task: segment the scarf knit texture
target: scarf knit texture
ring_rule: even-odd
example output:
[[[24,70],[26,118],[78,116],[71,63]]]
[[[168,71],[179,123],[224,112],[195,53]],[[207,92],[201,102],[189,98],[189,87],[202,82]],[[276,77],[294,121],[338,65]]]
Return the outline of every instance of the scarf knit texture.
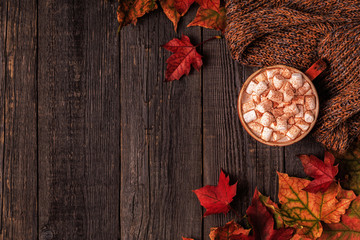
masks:
[[[329,67],[314,82],[320,98],[320,113],[312,135],[328,149],[341,153],[345,151],[349,146],[360,134],[360,1],[347,0],[229,0],[226,2],[227,20],[227,26],[225,32],[226,39],[233,58],[242,64],[252,66],[268,66],[282,64],[304,71],[319,59],[324,59]]]

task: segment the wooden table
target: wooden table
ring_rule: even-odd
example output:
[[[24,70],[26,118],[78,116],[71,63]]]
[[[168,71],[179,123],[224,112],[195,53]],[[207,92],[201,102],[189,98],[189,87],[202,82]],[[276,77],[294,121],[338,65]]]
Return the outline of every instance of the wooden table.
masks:
[[[176,37],[187,34],[195,44],[219,33],[196,27],[185,28],[197,12],[194,7],[182,20],[177,34],[173,31],[171,23],[159,9],[141,19],[136,27],[130,25],[117,34],[116,1],[90,0],[86,1],[32,0],[2,0],[0,4],[1,48],[0,116],[1,239],[78,240],[179,239],[183,236],[206,240],[210,227],[223,224],[234,217],[233,213],[202,218],[203,210],[192,190],[207,184],[216,184],[221,169],[230,174],[232,184],[238,180],[238,194],[232,205],[244,215],[256,186],[263,193],[275,200],[278,188],[276,170],[295,176],[305,176],[296,154],[301,153],[323,155],[323,148],[309,137],[290,147],[271,147],[255,142],[242,128],[237,116],[236,103],[238,93],[244,80],[256,69],[242,66],[231,59],[225,39],[210,41],[199,50],[204,57],[204,66],[201,72],[192,71],[189,76],[170,83],[164,83],[165,63],[170,54],[159,46]]]

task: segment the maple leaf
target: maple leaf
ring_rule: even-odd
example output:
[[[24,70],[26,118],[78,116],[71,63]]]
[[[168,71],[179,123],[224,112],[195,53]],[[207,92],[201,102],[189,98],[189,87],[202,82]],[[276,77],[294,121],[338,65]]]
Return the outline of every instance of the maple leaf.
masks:
[[[182,237],[182,240],[195,240],[192,238],[188,238]]]
[[[248,239],[252,239],[252,237],[249,238],[248,235],[251,230],[252,229],[244,229],[241,225],[237,224],[234,220],[229,221],[231,222],[226,223],[224,227],[218,227],[212,228],[211,227],[209,236],[211,240],[223,240]]]
[[[280,213],[279,214],[280,210],[277,204],[273,202],[270,198],[271,197],[267,197],[261,194],[260,194],[259,198],[260,200],[273,215],[276,224],[276,228],[283,228],[284,226],[283,220]]]
[[[262,196],[256,188],[255,190],[251,205],[249,207],[246,212],[249,222],[253,228],[254,236],[255,239],[268,240],[290,240],[294,233],[294,228],[286,228],[274,229],[274,220],[273,216],[266,206],[262,203],[264,201],[269,203],[269,199],[263,199],[265,198],[260,199],[260,196]]]
[[[178,13],[182,15],[182,16],[187,12],[190,7],[194,2],[196,0],[174,0],[174,5]]]
[[[353,191],[349,191],[343,190],[340,186],[335,184],[330,186],[326,192],[311,193],[301,190],[311,182],[308,180],[294,177],[290,177],[286,174],[278,172],[279,180],[279,193],[278,195],[281,206],[280,212],[286,226],[299,227],[298,234],[310,238],[315,239],[321,236],[323,229],[320,221],[324,221],[326,223],[335,223],[339,222],[341,217],[349,206],[352,200],[356,197]]]
[[[173,23],[175,32],[177,31],[178,22],[179,22],[181,15],[176,9],[175,6],[175,0],[160,0],[160,4],[163,10],[163,11],[170,21]]]
[[[206,212],[204,213],[204,217],[212,214],[221,213],[225,214],[231,209],[230,204],[232,202],[233,198],[236,194],[236,190],[237,182],[230,186],[229,183],[229,177],[226,177],[225,172],[221,171],[219,179],[217,186],[208,185],[201,188],[193,191],[197,196],[199,200],[201,205],[206,208]]]
[[[220,11],[220,0],[197,0],[195,1],[199,4],[201,8],[206,9],[211,9],[218,12]]]
[[[162,46],[164,48],[174,53],[167,60],[167,66],[166,70],[165,79],[167,81],[179,80],[184,74],[188,75],[190,71],[192,65],[195,69],[199,71],[203,63],[201,58],[203,57],[196,51],[196,47],[191,44],[190,39],[186,35],[182,35],[182,39],[177,39],[175,38],[171,40],[166,44]]]
[[[216,11],[211,9],[205,9],[201,7],[200,7],[197,12],[196,16],[192,22],[188,24],[188,27],[193,26],[197,26],[218,30],[224,32],[226,25],[226,12],[224,7],[220,8],[219,12]]]
[[[157,7],[156,0],[120,0],[119,2],[119,6],[117,10],[117,19],[119,23],[119,31],[123,27],[131,23],[135,25],[137,21],[137,19],[141,17],[147,13],[156,9],[157,9]]]
[[[324,225],[324,231],[319,240],[332,240],[343,239],[360,240],[360,196],[358,196],[351,204],[349,208],[346,212],[341,218],[341,222],[337,223],[329,224]]]
[[[335,182],[335,177],[338,172],[338,165],[334,166],[335,159],[333,155],[329,152],[325,152],[324,162],[313,155],[298,155],[301,161],[304,168],[306,174],[314,179],[310,184],[303,189],[304,190],[313,193],[317,193],[319,190],[323,193],[329,188],[331,184]]]
[[[352,190],[357,194],[360,194],[360,139],[358,139],[346,152],[346,153],[340,155],[336,154],[337,159],[340,159],[340,167],[346,171],[345,181],[343,182],[343,186]]]

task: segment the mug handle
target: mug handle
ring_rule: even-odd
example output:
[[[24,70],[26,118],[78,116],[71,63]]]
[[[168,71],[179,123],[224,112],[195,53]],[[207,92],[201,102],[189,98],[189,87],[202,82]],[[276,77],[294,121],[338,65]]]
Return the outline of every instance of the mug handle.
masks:
[[[314,63],[305,73],[309,78],[312,81],[324,71],[327,67],[327,65],[325,61],[321,59],[320,59]]]

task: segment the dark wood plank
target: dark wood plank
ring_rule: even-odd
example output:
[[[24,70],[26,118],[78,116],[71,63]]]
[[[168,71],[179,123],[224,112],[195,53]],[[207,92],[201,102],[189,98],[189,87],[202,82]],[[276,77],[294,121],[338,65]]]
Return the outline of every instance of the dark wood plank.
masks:
[[[1,44],[3,51],[1,81],[1,95],[2,103],[0,108],[1,114],[1,137],[2,201],[2,239],[37,239],[37,149],[37,102],[36,79],[37,21],[37,6],[35,0],[26,1],[1,1]]]
[[[234,62],[231,58],[228,52],[225,39],[209,41],[203,47],[204,60],[205,64],[203,70],[203,146],[204,152],[203,157],[204,181],[204,185],[216,185],[218,180],[219,174],[221,169],[230,174],[231,184],[238,180],[239,184],[238,191],[239,193],[233,205],[239,212],[243,212],[244,205],[249,201],[248,193],[249,191],[248,186],[249,182],[248,169],[249,162],[247,162],[244,154],[245,148],[245,140],[241,126],[237,114],[237,97],[241,84],[243,67]],[[207,239],[211,227],[220,226],[224,224],[230,219],[235,217],[234,213],[230,212],[227,216],[221,215],[215,215],[204,218],[204,239]],[[205,40],[220,33],[216,31],[204,30],[202,35]]]
[[[1,65],[0,70],[0,100],[2,104],[0,104],[0,177],[1,181],[0,188],[0,220],[1,218],[0,225],[0,233],[2,229],[3,201],[3,186],[4,181],[3,174],[4,152],[5,142],[5,120],[4,122],[5,116],[5,80],[6,60],[5,56],[6,52],[6,37],[7,15],[7,1],[0,1],[0,30],[1,28],[0,37],[0,44],[1,48],[0,61]]]
[[[312,154],[322,159],[325,150],[323,146],[319,143],[317,142],[309,135],[302,140],[292,145],[285,147],[285,172],[291,176],[302,177],[306,177],[306,174],[304,173],[302,164],[297,155],[302,154]]]
[[[128,26],[121,33],[121,173],[121,239],[179,239],[183,236],[201,239],[201,209],[195,196],[191,191],[201,186],[201,154],[202,150],[201,141],[201,75],[195,71],[191,72],[189,76],[170,83],[164,83],[165,60],[170,56],[169,52],[162,50],[160,46],[176,36],[172,29],[172,25],[162,12],[156,11],[140,20],[136,27]],[[179,28],[179,32],[189,35],[194,44],[201,41],[200,29],[194,28],[185,29],[186,24],[194,17],[196,9],[191,9],[182,22]]]
[[[39,1],[39,71],[39,217],[40,239],[119,239],[119,149],[120,117],[119,54],[116,15],[116,3],[92,0],[88,1]]]
[[[233,183],[238,180],[238,193],[232,205],[242,216],[245,212],[250,203],[253,192],[256,186],[263,193],[270,196],[274,199],[277,190],[276,177],[276,170],[283,170],[283,149],[279,148],[274,148],[258,143],[248,135],[241,125],[238,117],[237,108],[237,98],[243,82],[258,68],[247,67],[243,67],[231,59],[230,53],[228,52],[225,39],[220,41],[212,41],[205,44],[203,48],[203,52],[206,63],[203,72],[203,115],[204,137],[204,185],[209,184],[217,184],[220,168],[229,173]],[[231,219],[236,217],[234,213],[230,213],[228,216],[218,215],[205,218],[204,231],[205,239],[211,227],[223,225]],[[203,38],[206,39],[220,33],[215,31],[204,30]]]

